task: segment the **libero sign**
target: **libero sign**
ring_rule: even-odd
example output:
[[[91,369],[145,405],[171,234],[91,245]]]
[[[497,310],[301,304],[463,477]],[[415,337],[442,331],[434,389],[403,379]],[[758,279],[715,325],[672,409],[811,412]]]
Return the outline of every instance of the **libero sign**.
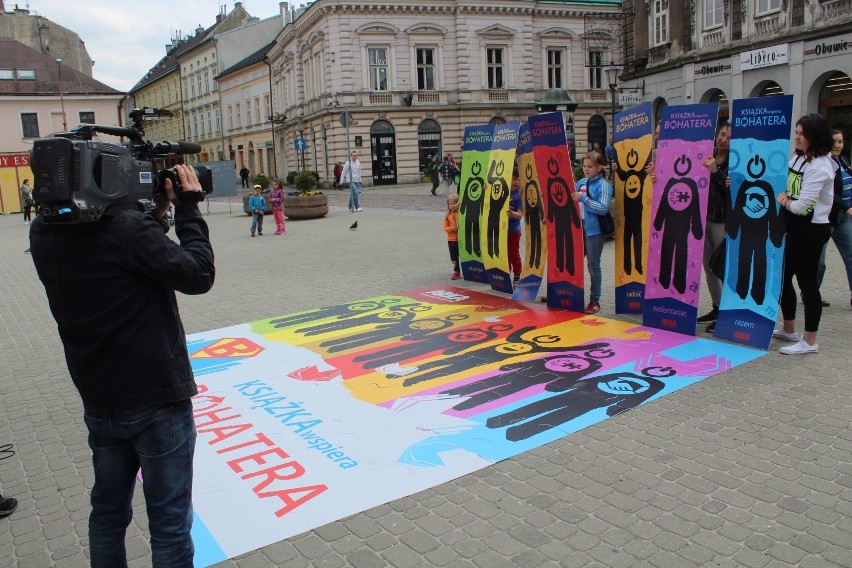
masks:
[[[772,66],[776,65],[787,64],[788,60],[788,44],[783,44],[776,46],[768,47],[741,53],[740,58],[741,69],[746,70]]]

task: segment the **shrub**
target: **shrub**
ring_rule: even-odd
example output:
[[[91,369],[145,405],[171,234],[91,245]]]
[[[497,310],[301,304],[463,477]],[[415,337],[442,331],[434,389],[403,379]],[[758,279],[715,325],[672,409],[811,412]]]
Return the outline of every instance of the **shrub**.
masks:
[[[296,175],[300,172],[294,171],[296,170],[292,170],[290,171],[289,171],[286,177],[286,184],[289,185],[293,185],[295,180]]]
[[[252,185],[260,185],[263,190],[268,189],[271,184],[271,180],[263,174],[256,174],[252,180]]]
[[[303,171],[297,174],[294,179],[294,183],[297,189],[298,189],[303,193],[310,191],[318,182],[318,175],[314,172]]]

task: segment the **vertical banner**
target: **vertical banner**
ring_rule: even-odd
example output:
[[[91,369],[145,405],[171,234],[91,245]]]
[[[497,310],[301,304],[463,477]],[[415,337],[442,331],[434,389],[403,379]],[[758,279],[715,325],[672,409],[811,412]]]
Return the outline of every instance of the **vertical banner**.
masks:
[[[508,237],[508,203],[520,123],[518,121],[495,126],[486,179],[483,219],[484,234],[482,236],[483,263],[488,281],[493,290],[513,294],[512,276],[509,272]]]
[[[775,195],[785,189],[791,131],[792,95],[733,100],[731,119],[732,124],[729,167],[731,202],[726,222],[727,246],[723,291],[714,337],[725,339],[764,349],[768,348],[779,309],[784,251],[784,224]]]
[[[534,116],[529,118],[536,167],[545,202],[547,237],[547,290],[549,307],[584,312],[584,273],[583,264],[584,252],[582,226],[579,208],[570,195],[574,190],[573,172],[566,143],[564,119],[561,111]]]
[[[703,166],[703,160],[712,155],[718,111],[718,103],[668,106],[662,110],[661,128],[654,169],[655,178],[652,205],[652,223],[648,256],[648,268],[643,309],[643,325],[691,335],[695,334],[702,266],[704,233],[709,187],[709,170]]]
[[[465,280],[480,282],[487,282],[483,261],[481,248],[482,238],[483,212],[485,197],[485,179],[495,126],[491,125],[466,126],[464,137],[462,163],[459,188],[459,230],[458,234],[461,269]]]
[[[512,299],[518,301],[534,301],[539,291],[543,276],[546,259],[546,238],[545,213],[541,191],[538,179],[533,151],[530,126],[527,122],[520,126],[518,142],[518,155],[520,190],[522,195],[524,216],[523,221],[525,240],[524,262],[520,281],[513,294]]]
[[[614,145],[615,149],[613,217],[615,221],[615,313],[641,314],[645,291],[645,271],[650,221],[652,185],[651,178],[646,169],[653,159],[653,112],[651,102],[643,105],[615,114]]]

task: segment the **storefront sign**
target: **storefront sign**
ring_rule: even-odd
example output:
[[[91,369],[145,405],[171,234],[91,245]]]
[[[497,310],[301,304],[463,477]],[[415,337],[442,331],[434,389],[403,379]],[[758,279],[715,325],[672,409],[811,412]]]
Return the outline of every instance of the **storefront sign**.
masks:
[[[776,46],[768,47],[741,53],[740,55],[741,69],[746,70],[785,64],[788,62],[788,44],[783,44]]]
[[[639,93],[619,93],[619,103],[621,106],[636,105],[643,103],[643,96]]]
[[[828,56],[841,55],[846,55],[852,53],[852,36],[842,37],[825,38],[815,41],[806,43],[804,53],[805,59],[815,59]]]
[[[705,76],[716,75],[728,71],[730,71],[731,67],[730,63],[721,61],[717,62],[711,62],[695,67],[695,75]]]
[[[9,155],[0,155],[0,167],[20,167],[29,166],[29,154],[13,154]]]

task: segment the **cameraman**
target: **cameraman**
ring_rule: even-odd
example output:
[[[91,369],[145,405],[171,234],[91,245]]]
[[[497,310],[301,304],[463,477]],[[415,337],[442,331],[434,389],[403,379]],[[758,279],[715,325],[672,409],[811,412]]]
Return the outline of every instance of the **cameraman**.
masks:
[[[193,457],[196,435],[190,398],[197,393],[175,294],[205,294],[214,282],[214,259],[207,226],[196,203],[182,203],[175,193],[170,180],[165,180],[165,195],[155,195],[156,210],[143,214],[135,203],[119,203],[110,207],[98,222],[72,224],[47,224],[38,216],[31,226],[30,239],[33,262],[44,286],[63,344],[69,373],[82,398],[95,475],[89,522],[91,567],[126,567],[125,534],[132,517],[131,505],[137,470],[141,467],[150,530],[153,567],[191,567],[193,562],[191,489]],[[175,168],[184,191],[202,191],[193,168],[179,165]],[[180,245],[165,236],[161,220],[172,202],[175,206],[175,228]]]

